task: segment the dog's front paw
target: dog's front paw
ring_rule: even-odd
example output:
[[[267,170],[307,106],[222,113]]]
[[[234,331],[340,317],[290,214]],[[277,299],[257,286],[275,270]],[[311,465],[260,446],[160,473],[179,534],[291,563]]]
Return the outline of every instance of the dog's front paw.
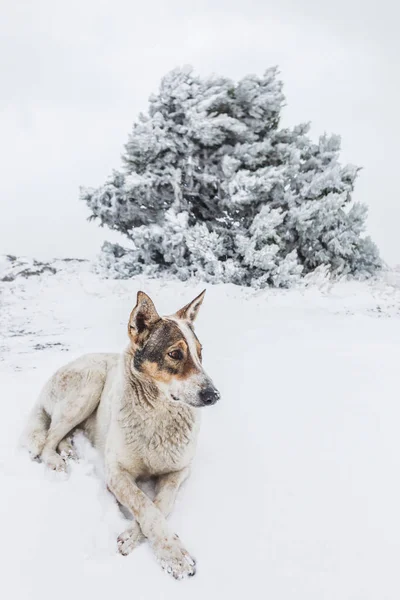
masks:
[[[136,523],[130,527],[118,536],[117,540],[118,546],[118,552],[124,556],[126,556],[129,554],[145,539],[138,524]]]
[[[152,545],[155,552],[156,556],[162,567],[165,571],[176,579],[182,579],[186,577],[194,576],[196,572],[195,561],[183,546],[176,534],[170,537],[166,537]]]

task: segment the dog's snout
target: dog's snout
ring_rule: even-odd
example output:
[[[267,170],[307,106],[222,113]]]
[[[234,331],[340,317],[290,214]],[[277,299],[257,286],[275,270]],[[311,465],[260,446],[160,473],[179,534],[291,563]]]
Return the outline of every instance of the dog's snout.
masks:
[[[202,389],[201,389],[199,394],[201,403],[204,405],[211,405],[216,403],[220,398],[220,394],[218,390],[215,388],[210,386]]]

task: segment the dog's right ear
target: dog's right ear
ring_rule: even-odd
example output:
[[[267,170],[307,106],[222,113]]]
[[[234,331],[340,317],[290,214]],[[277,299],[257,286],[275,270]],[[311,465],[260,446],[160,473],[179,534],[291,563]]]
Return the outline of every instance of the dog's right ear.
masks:
[[[129,319],[128,328],[128,334],[132,342],[137,345],[144,341],[149,330],[160,318],[152,301],[148,295],[141,291],[139,291],[137,295],[137,301],[136,305],[132,311]]]

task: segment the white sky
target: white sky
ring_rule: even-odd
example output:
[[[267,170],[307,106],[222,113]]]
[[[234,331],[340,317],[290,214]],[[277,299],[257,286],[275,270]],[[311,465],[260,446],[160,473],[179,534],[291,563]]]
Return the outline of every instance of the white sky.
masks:
[[[400,262],[399,220],[400,200],[398,191],[400,123],[400,68],[399,3],[394,0],[338,0],[329,3],[322,0],[197,0],[155,0],[148,2],[133,0],[34,0],[2,0],[0,7],[0,253],[26,254],[42,258],[57,256],[95,256],[104,239],[116,240],[116,234],[86,221],[87,207],[78,201],[79,185],[98,186],[120,162],[120,152],[138,112],[146,109],[148,95],[157,89],[161,75],[178,65],[191,64],[202,74],[219,73],[236,79],[250,72],[262,73],[266,67],[277,64],[281,70],[288,104],[281,123],[288,125],[311,120],[313,137],[325,131],[343,135],[343,160],[363,166],[354,197],[370,205],[369,230],[389,264]]]

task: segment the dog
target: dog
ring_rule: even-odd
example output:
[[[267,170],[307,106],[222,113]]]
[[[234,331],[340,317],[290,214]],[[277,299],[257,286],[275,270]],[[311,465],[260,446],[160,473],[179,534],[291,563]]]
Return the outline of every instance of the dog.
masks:
[[[146,537],[162,567],[177,580],[195,574],[195,562],[178,537],[169,528],[166,518],[171,511],[179,488],[189,475],[199,429],[199,407],[214,405],[221,395],[202,366],[202,347],[194,332],[193,324],[204,298],[205,291],[172,316],[160,317],[150,297],[143,292],[138,292],[136,305],[131,312],[128,324],[129,345],[122,354],[95,354],[85,355],[59,369],[45,385],[29,419],[24,438],[24,443],[31,455],[57,471],[65,471],[66,465],[65,459],[74,452],[69,436],[78,428],[82,429],[104,460],[106,484],[118,501],[131,512],[134,518],[133,524],[118,537],[118,550],[123,556],[128,554]],[[153,501],[136,485],[139,479],[154,477],[156,481],[155,496]]]

